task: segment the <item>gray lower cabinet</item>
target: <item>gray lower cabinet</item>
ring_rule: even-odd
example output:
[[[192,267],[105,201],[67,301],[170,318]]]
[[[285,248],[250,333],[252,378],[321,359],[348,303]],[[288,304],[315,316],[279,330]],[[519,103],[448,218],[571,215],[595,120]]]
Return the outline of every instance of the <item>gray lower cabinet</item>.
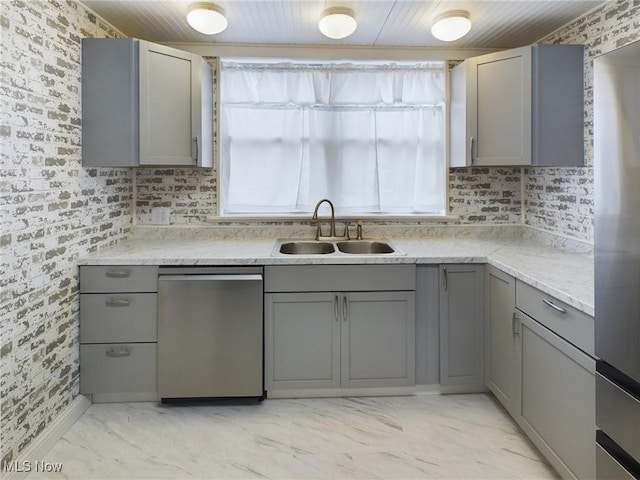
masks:
[[[275,388],[286,389],[315,388],[338,388],[340,384],[340,332],[339,303],[338,296],[330,293],[277,293],[265,295],[265,387],[267,391]]]
[[[273,293],[265,295],[265,385],[267,390],[286,389],[384,387],[410,386],[415,383],[415,292],[357,292],[341,293],[319,292],[297,292],[293,293]]]
[[[147,401],[156,399],[156,350],[157,332],[156,327],[157,267],[111,266],[82,266],[80,270],[80,393],[91,395],[94,402],[111,401]]]
[[[319,265],[312,266],[265,267],[265,387],[267,392],[278,390],[401,387],[415,385],[415,265],[343,266]],[[332,286],[351,286],[355,291],[317,291]],[[395,288],[406,290],[374,290],[377,288]]]
[[[525,314],[517,312],[521,323],[522,391],[521,415],[516,418],[523,429],[563,478],[591,479],[596,477],[595,410],[595,360]]]
[[[484,365],[484,266],[472,264],[440,265],[440,292],[439,296],[440,320],[440,385],[445,386],[456,386],[471,390],[484,389],[485,382]]]
[[[516,283],[515,278],[491,266],[487,266],[485,283],[486,293],[485,331],[486,339],[486,381],[489,389],[512,416],[516,417],[520,412],[520,370],[521,366],[518,325],[515,316]]]
[[[343,295],[343,304],[341,328],[341,387],[385,387],[410,386],[415,384],[415,292],[352,292]]]

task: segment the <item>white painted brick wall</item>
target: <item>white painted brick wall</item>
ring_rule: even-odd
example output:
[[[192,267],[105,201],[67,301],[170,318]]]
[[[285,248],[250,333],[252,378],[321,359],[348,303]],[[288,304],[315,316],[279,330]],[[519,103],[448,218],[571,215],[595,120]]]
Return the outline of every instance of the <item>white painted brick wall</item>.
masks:
[[[2,169],[0,176],[0,245],[1,251],[0,284],[0,437],[0,461],[14,459],[70,402],[79,392],[78,337],[78,280],[76,258],[102,246],[117,242],[129,233],[132,216],[131,171],[124,169],[86,169],[81,167],[80,38],[118,36],[117,32],[74,0],[0,0],[1,61],[0,94],[2,126],[0,130]]]

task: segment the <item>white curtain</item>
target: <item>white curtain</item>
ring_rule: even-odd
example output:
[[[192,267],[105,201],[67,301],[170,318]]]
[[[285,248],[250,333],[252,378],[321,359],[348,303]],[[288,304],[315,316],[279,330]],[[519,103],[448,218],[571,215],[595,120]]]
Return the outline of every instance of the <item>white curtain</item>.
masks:
[[[320,198],[331,198],[339,213],[444,214],[445,186],[444,120],[445,76],[443,62],[434,62],[411,65],[333,64],[316,65],[289,63],[264,64],[223,61],[221,72],[221,197],[223,214],[281,215],[309,213]]]

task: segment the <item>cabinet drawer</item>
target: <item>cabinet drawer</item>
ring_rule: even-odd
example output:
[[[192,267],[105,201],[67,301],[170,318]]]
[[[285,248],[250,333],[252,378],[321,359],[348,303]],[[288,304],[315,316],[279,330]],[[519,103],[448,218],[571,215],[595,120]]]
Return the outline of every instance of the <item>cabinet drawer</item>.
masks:
[[[350,291],[414,291],[416,278],[415,265],[298,265],[296,266],[265,266],[265,292],[302,292],[315,291],[319,292]]]
[[[85,266],[80,268],[80,293],[132,292],[157,292],[157,267],[153,266]]]
[[[598,405],[596,423],[613,441],[634,458],[640,458],[640,400],[599,373],[596,376],[596,397]]]
[[[554,332],[593,357],[594,353],[594,318],[523,282],[517,280],[516,287],[516,308],[527,314]]]
[[[157,293],[127,294],[118,293],[108,294],[84,294],[80,294],[80,343],[143,342],[153,342],[157,341],[156,325]]]
[[[80,346],[80,389],[82,394],[156,392],[156,343],[127,343],[125,344],[86,344]]]

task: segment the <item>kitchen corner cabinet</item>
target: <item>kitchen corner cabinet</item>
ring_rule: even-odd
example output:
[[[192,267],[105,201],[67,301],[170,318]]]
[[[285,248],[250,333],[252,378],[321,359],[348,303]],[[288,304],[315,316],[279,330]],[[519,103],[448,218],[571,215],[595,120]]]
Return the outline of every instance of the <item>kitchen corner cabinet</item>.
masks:
[[[279,390],[398,387],[415,385],[415,265],[354,265],[348,266],[318,265],[314,266],[274,266],[265,268],[265,382],[267,392]]]
[[[82,39],[82,161],[84,166],[121,167],[152,166],[185,166],[212,167],[213,104],[212,77],[210,66],[198,55],[136,39]]]
[[[524,431],[564,479],[596,478],[595,462],[596,449],[595,440],[595,361],[593,357],[594,335],[594,318],[522,282],[516,280],[516,322],[520,324],[521,390],[521,402],[519,415],[515,417]]]
[[[559,474],[566,479],[595,478],[595,361],[593,357],[593,343],[594,331],[593,318],[523,282],[489,265],[487,269],[486,284],[487,386]]]
[[[152,401],[157,399],[156,376],[156,353],[157,331],[156,327],[157,297],[157,267],[145,266],[82,266],[80,270],[80,393],[90,395],[94,403],[116,401]]]
[[[439,298],[440,318],[440,384],[445,387],[455,386],[457,391],[470,391],[485,390],[484,361],[484,265],[459,264],[457,265],[441,265],[439,270],[440,286]]]
[[[584,128],[583,45],[538,44],[470,58],[454,68],[451,73],[450,167],[489,166],[582,166],[584,162]]]
[[[489,265],[486,270],[486,309],[485,318],[486,346],[486,374],[487,386],[498,400],[513,417],[520,415],[520,370],[521,364],[519,338],[520,333],[515,311],[516,283],[515,278]]]

